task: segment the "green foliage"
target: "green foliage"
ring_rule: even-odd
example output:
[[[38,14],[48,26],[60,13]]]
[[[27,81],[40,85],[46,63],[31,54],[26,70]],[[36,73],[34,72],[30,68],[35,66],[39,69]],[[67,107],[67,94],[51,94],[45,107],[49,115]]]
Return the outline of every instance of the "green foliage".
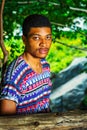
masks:
[[[55,32],[57,36],[59,35],[58,31],[58,27],[66,27],[66,26],[70,27],[72,24],[74,19],[78,17],[81,18],[81,17],[84,18],[86,25],[87,23],[87,16],[86,12],[87,6],[87,0],[55,0],[50,0],[52,1],[46,0],[25,0],[27,1],[21,0],[9,0],[5,1],[5,3],[4,11],[3,15],[4,31],[6,35],[9,39],[10,38],[13,36],[13,32],[16,28],[17,30],[17,25],[22,25],[23,20],[27,15],[37,13],[46,15],[50,20],[52,24],[53,28],[57,29],[56,30]],[[0,5],[2,1],[3,0],[0,0]],[[76,26],[76,24],[74,28],[75,30]],[[9,17],[10,15],[10,19]]]
[[[6,49],[7,49],[9,53],[8,62],[9,63],[14,59],[23,53],[24,49],[24,45],[21,39],[18,40],[18,39],[10,38],[12,39],[4,41],[5,43]],[[3,54],[1,49],[0,47],[0,52],[1,56],[0,54],[0,59],[3,59]]]
[[[87,95],[86,93],[84,100],[83,99],[84,106],[87,106]]]
[[[69,34],[68,36],[63,33],[63,35],[62,33],[59,40],[58,38],[54,41],[56,42],[53,42],[48,56],[47,57],[48,62],[50,63],[52,73],[53,72],[58,72],[65,68],[71,63],[74,58],[83,56],[87,56],[87,52],[86,51],[78,50],[80,49],[76,49],[72,46],[80,47],[81,49],[82,47],[87,48],[87,45],[84,45],[83,40],[85,36],[83,36],[79,34],[75,34],[76,35],[75,38],[71,36],[74,34],[71,32],[68,32]],[[61,43],[65,43],[66,45],[66,46],[62,45]],[[73,48],[67,46],[69,45],[71,45]],[[61,42],[60,44],[59,41]],[[70,35],[70,38],[69,36]]]

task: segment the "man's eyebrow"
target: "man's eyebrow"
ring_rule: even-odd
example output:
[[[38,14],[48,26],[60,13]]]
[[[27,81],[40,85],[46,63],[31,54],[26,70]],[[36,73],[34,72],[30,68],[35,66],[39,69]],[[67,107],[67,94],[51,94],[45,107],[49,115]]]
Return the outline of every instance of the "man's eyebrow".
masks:
[[[42,36],[40,34],[36,34],[32,33],[34,34],[29,34],[29,36],[34,36],[35,35]]]
[[[32,33],[34,34],[30,34],[29,36],[33,36],[37,35],[38,36],[42,36],[42,35],[35,33],[37,34]],[[52,36],[52,34],[48,34],[44,36],[49,36],[47,35]]]
[[[36,34],[32,34],[30,35],[35,35],[42,36],[39,34],[34,33]]]

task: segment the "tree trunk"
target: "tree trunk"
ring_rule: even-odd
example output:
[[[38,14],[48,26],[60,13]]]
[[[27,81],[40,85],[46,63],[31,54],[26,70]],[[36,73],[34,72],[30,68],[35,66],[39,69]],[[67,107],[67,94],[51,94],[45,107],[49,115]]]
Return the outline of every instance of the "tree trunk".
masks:
[[[3,52],[4,58],[4,65],[7,61],[8,57],[8,52],[5,47],[3,39],[3,12],[4,8],[5,0],[2,0],[1,6],[0,9],[0,45]]]
[[[7,116],[1,116],[0,119],[0,130],[87,130],[87,113],[86,111],[82,111],[76,110],[78,111],[67,112],[62,114],[56,113],[49,113],[33,114],[27,115]]]
[[[2,50],[4,58],[3,57],[3,62],[0,58],[0,68],[2,68],[0,74],[0,86],[2,84],[3,80],[3,76],[5,71],[8,58],[8,52],[5,47],[3,37],[3,12],[4,8],[5,0],[2,0],[2,2],[0,6],[0,46]]]

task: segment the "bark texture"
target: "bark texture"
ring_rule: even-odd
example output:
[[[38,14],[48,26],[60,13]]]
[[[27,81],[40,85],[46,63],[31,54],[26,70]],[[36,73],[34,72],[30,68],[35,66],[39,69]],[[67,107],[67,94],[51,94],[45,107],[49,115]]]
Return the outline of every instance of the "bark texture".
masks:
[[[3,12],[4,8],[5,0],[2,0],[2,2],[0,6],[0,45],[3,52],[4,58],[4,65],[7,61],[8,57],[8,52],[5,47],[3,39]]]
[[[64,113],[43,113],[39,114],[23,115],[19,115],[15,116],[17,115],[11,116],[0,116],[0,130],[87,130],[87,111],[81,111],[77,110],[77,111],[68,112]]]

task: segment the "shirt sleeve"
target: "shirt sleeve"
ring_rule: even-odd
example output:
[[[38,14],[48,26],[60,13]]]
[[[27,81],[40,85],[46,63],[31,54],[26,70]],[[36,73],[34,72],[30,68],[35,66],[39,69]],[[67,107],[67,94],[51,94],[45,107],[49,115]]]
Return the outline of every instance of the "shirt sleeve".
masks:
[[[1,89],[0,96],[0,100],[5,99],[11,100],[17,103],[18,105],[19,96],[19,92],[16,85],[15,84],[11,82],[7,82]]]

